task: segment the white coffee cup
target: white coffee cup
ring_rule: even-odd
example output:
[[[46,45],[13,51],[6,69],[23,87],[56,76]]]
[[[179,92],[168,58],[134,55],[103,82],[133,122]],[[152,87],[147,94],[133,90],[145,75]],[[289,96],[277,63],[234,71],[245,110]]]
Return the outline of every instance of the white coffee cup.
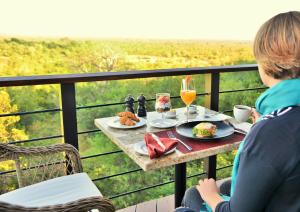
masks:
[[[234,116],[237,121],[240,122],[246,122],[249,118],[251,114],[251,107],[244,105],[235,105],[233,111]]]

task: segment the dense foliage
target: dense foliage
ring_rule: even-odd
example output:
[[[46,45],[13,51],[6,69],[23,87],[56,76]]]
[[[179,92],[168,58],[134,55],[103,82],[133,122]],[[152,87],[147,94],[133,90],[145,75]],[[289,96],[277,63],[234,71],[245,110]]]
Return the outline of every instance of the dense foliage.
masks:
[[[2,38],[0,42],[0,70],[1,76],[16,76],[50,74],[98,72],[133,70],[143,70],[169,68],[198,67],[254,63],[250,43],[244,42],[179,41],[139,40],[71,40],[66,38],[58,40],[38,40],[32,39]],[[156,92],[169,92],[173,95],[179,95],[180,77],[165,77],[159,79],[155,78],[86,83],[76,83],[76,94],[77,106],[122,102],[127,95],[132,94],[135,98],[142,93],[149,99],[154,98]],[[60,108],[59,91],[59,85],[46,85],[44,86],[29,86],[6,88],[1,88],[0,95],[0,113],[13,113],[17,111],[29,111],[56,108]],[[0,142],[19,140],[57,135],[61,135],[60,116],[58,112],[46,113],[0,118]],[[136,172],[95,182],[105,196],[110,196],[174,179],[174,166],[155,171],[147,172]],[[139,168],[136,164],[123,153],[119,153],[83,160],[84,170],[93,178],[97,178]],[[116,146],[105,136],[99,132],[79,135],[80,147],[80,154],[83,156],[117,150]],[[220,90],[249,88],[261,86],[257,73],[253,72],[221,74]],[[79,132],[95,129],[93,122],[95,118],[110,116],[124,109],[124,105],[87,109],[81,109],[77,111]],[[118,208],[173,193],[173,183],[150,189],[113,200]],[[220,94],[220,111],[230,110],[234,104],[244,104],[253,105],[256,98],[259,94],[258,90],[245,92]],[[202,161],[196,161],[188,164],[188,175],[199,173],[203,172]],[[218,168],[232,163],[232,154],[218,155]],[[198,92],[204,92],[204,78],[201,74],[195,77]],[[62,142],[62,139],[50,139],[23,145],[43,145]],[[172,99],[173,108],[184,106],[180,99]],[[230,168],[218,172],[218,177],[224,177],[230,175]],[[197,176],[188,180],[189,186],[197,182]],[[203,105],[203,97],[198,97],[196,104]],[[153,102],[149,101],[147,105],[148,110],[153,110]]]

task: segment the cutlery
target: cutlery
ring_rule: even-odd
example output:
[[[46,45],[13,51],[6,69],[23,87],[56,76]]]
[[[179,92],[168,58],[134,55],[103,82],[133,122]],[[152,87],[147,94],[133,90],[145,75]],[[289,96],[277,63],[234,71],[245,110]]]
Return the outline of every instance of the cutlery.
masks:
[[[162,147],[164,151],[166,148],[159,138],[159,137],[152,133],[151,134],[152,138],[158,143],[158,145]]]
[[[244,135],[248,134],[243,131],[235,130],[234,130],[234,132],[239,133]]]
[[[232,124],[232,123],[228,121],[225,121],[223,122],[231,126],[232,128],[233,126],[234,131],[245,135],[248,133],[244,130],[236,127]]]
[[[176,137],[173,133],[174,132],[168,131],[167,130],[167,134],[170,139],[172,139],[176,140],[181,143],[181,144],[185,146],[185,148],[189,150],[190,152],[192,149],[192,147],[191,147],[185,143],[181,140],[177,138]]]

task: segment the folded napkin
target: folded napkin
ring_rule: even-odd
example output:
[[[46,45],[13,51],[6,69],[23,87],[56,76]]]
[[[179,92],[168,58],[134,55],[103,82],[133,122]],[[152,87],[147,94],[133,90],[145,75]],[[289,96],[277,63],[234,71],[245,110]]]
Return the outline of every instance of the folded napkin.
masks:
[[[156,139],[153,138],[152,133],[146,133],[145,137],[144,137],[146,144],[146,145],[150,158],[151,159],[160,157],[160,156],[174,148],[177,144],[178,143],[176,140],[168,138],[162,138],[164,137],[158,138],[160,142],[157,142]]]

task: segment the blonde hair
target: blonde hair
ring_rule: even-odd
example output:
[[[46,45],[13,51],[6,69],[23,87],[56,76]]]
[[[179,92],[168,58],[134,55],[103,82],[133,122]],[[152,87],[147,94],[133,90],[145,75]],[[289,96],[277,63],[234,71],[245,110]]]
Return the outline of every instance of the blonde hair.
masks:
[[[267,75],[271,76],[276,79],[281,79],[300,78],[300,12],[296,11],[291,11],[293,12],[282,13],[275,16],[263,24],[260,28],[256,35],[254,42],[254,54],[257,61]]]

